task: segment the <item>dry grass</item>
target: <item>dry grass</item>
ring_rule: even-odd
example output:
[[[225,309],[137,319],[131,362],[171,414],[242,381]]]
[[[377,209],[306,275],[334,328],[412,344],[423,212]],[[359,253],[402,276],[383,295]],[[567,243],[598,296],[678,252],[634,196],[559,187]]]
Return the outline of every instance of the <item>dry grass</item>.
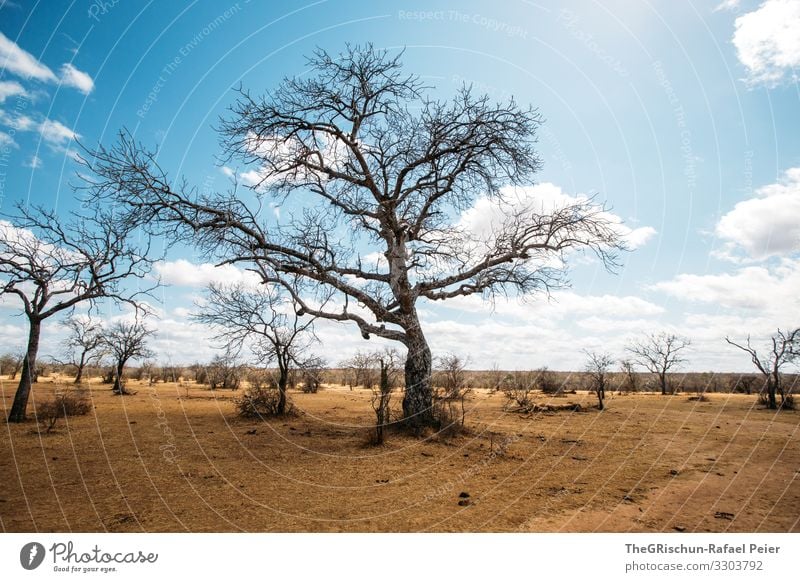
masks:
[[[263,422],[238,418],[233,401],[237,394],[169,384],[139,385],[135,396],[113,397],[107,386],[91,385],[94,408],[87,416],[67,418],[53,434],[40,434],[29,424],[4,426],[0,452],[0,528],[4,531],[667,531],[800,531],[800,449],[796,446],[800,414],[786,411],[775,413],[755,407],[756,396],[711,394],[707,403],[649,394],[608,397],[606,412],[597,412],[593,395],[581,393],[558,399],[558,404],[582,403],[586,412],[542,412],[526,415],[504,412],[504,395],[476,389],[468,402],[468,434],[453,439],[413,438],[391,433],[382,449],[363,446],[374,420],[368,391],[329,387],[317,394],[291,393],[300,416]],[[58,388],[57,384],[37,384],[32,397],[43,402]],[[9,409],[16,383],[0,380],[5,411]]]

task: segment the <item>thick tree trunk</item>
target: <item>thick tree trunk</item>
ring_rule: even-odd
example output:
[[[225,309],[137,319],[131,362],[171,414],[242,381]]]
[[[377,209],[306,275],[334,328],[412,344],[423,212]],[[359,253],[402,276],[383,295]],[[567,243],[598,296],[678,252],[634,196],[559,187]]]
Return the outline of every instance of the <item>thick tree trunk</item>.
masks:
[[[122,383],[122,376],[124,369],[125,361],[121,360],[117,363],[115,374],[114,385],[112,391],[116,394],[123,395],[125,393],[124,387]]]
[[[407,345],[408,351],[405,366],[405,395],[402,403],[405,423],[416,430],[426,426],[433,426],[435,422],[433,411],[433,401],[431,381],[432,367],[432,353],[418,323],[415,327],[407,331]]]
[[[769,409],[773,410],[777,410],[776,386],[776,382],[774,378],[769,378],[767,385],[769,404]]]
[[[279,363],[279,375],[278,386],[279,398],[277,408],[277,415],[284,415],[286,410],[286,393],[288,382],[288,366]]]
[[[79,361],[77,368],[77,372],[74,381],[75,385],[81,383],[83,370],[85,366],[85,359],[86,355],[85,352],[81,356],[80,363]]]
[[[27,349],[23,363],[20,381],[15,395],[11,410],[8,418],[9,422],[24,422],[26,418],[27,405],[31,389],[35,376],[35,369],[41,331],[41,321],[31,319],[30,323],[29,336]]]
[[[660,373],[659,376],[661,387],[661,391],[662,395],[666,395],[667,391],[667,384],[666,373]]]

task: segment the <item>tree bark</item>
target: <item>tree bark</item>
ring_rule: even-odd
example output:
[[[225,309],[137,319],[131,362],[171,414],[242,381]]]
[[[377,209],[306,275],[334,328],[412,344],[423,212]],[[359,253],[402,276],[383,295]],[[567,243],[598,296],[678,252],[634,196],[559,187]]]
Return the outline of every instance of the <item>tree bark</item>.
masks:
[[[77,368],[77,372],[73,383],[77,384],[81,383],[83,370],[85,366],[85,360],[86,354],[85,352],[81,354],[80,363],[79,361]]]
[[[112,390],[115,394],[123,395],[125,392],[124,387],[121,380],[124,369],[125,361],[123,360],[119,360],[116,367],[114,383]]]
[[[24,422],[26,418],[27,405],[31,389],[35,376],[35,369],[41,331],[41,321],[37,320],[30,320],[29,338],[27,348],[22,367],[20,381],[17,389],[9,416],[9,422]]]
[[[278,415],[284,415],[286,410],[286,392],[288,381],[288,365],[282,364],[279,359],[279,376],[278,385],[279,399],[276,411]]]
[[[667,391],[667,384],[666,373],[660,373],[659,375],[661,386],[661,391],[662,395],[666,395]]]
[[[767,386],[769,403],[769,409],[773,410],[777,410],[776,386],[776,382],[775,378],[768,378]]]
[[[406,388],[402,406],[403,406],[404,420],[407,425],[417,430],[427,426],[433,426],[435,422],[433,414],[433,401],[431,381],[432,367],[432,355],[426,339],[418,323],[407,331],[407,345],[408,351],[405,366],[405,384]]]

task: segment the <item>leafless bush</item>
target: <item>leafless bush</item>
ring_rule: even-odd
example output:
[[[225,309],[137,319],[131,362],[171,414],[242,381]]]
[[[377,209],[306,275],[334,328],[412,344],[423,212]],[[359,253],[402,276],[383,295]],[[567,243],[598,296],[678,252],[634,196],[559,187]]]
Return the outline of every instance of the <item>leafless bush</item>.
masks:
[[[451,436],[462,432],[465,427],[466,407],[466,399],[473,389],[468,385],[465,371],[467,360],[456,355],[450,354],[439,358],[436,374],[434,378],[433,411],[439,430],[439,434],[445,436]]]
[[[301,375],[302,389],[303,393],[316,393],[322,388],[323,376],[326,364],[325,360],[316,356],[312,356],[303,362],[299,370]]]
[[[387,350],[371,355],[372,361],[377,361],[380,369],[378,386],[372,388],[371,404],[376,416],[375,433],[369,444],[376,445],[382,445],[385,440],[385,432],[391,421],[391,413],[390,406],[391,398],[399,370],[398,366],[400,359],[396,350]]]
[[[24,354],[20,353],[7,353],[0,357],[0,373],[9,375],[9,380],[14,380],[21,369],[24,359]]]
[[[45,428],[46,433],[50,433],[54,428],[59,419],[71,416],[79,416],[86,415],[92,408],[91,402],[85,390],[71,390],[56,392],[53,398],[37,405],[35,411],[37,423]]]
[[[505,396],[510,406],[514,406],[522,410],[528,410],[533,404],[533,394],[537,384],[535,372],[527,371],[515,371],[505,378],[502,386]]]
[[[257,390],[266,389],[278,389],[278,384],[276,376],[271,370],[265,369],[257,369],[249,369],[245,375],[245,378],[249,387]]]
[[[281,405],[281,394],[277,387],[267,386],[248,386],[244,391],[241,397],[235,399],[234,402],[239,415],[246,418],[264,418],[290,415],[294,413],[293,405],[291,401],[287,396],[285,399],[285,406],[283,414],[280,413]]]
[[[206,372],[208,383],[212,391],[218,388],[236,390],[238,389],[241,381],[243,372],[242,367],[234,358],[228,355],[220,355],[214,357],[208,366]]]
[[[542,393],[547,394],[554,395],[562,393],[564,388],[564,384],[559,379],[557,375],[546,367],[543,367],[536,370],[536,386]]]

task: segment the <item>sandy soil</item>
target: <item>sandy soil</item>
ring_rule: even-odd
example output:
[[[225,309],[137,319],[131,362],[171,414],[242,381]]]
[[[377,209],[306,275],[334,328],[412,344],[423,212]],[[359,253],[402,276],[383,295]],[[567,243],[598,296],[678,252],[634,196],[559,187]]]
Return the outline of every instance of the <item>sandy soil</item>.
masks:
[[[92,385],[93,413],[60,423],[52,434],[40,434],[35,424],[3,425],[0,449],[0,527],[4,531],[539,531],[800,531],[800,413],[775,413],[755,407],[755,396],[712,395],[709,403],[689,401],[687,394],[667,397],[652,394],[612,395],[605,411],[563,412],[524,416],[504,411],[503,395],[478,392],[470,399],[467,420],[471,434],[447,440],[391,435],[383,448],[365,446],[372,415],[367,391],[333,387],[316,394],[291,394],[302,414],[292,419],[264,422],[240,420],[235,414],[231,394],[171,384],[133,386],[136,396],[114,397],[106,386]],[[9,409],[16,383],[0,379],[3,405]],[[41,383],[34,389],[34,400],[47,398],[55,386]],[[589,395],[578,394],[552,401],[595,403]]]

